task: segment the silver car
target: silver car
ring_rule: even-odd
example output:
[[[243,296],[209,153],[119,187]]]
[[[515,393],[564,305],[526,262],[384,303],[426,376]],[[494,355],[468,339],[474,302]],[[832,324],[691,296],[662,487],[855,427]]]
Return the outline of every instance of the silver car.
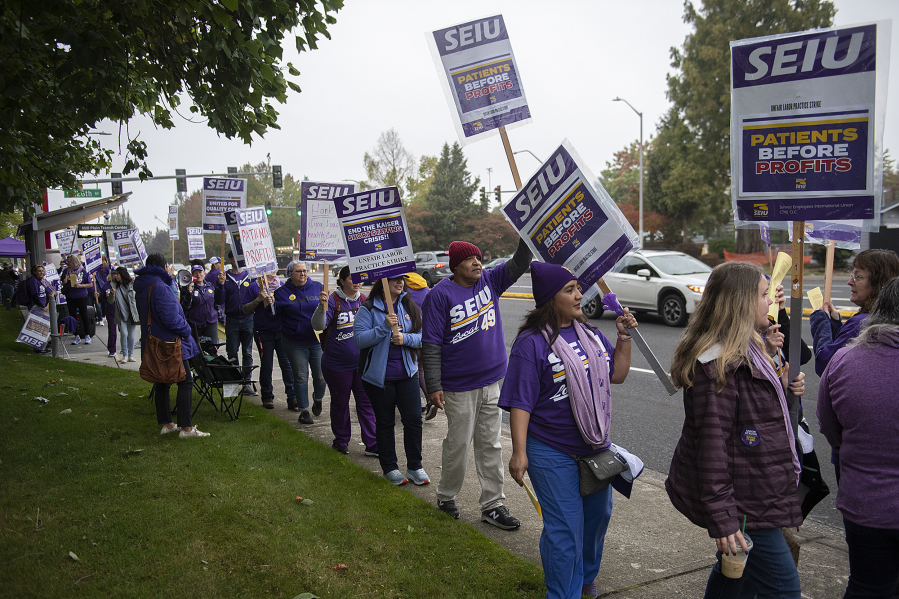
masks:
[[[621,305],[636,313],[652,311],[658,313],[667,325],[676,327],[683,326],[701,298],[712,269],[702,262],[682,252],[659,250],[637,250],[628,254],[620,260],[603,279],[615,294]],[[581,307],[587,318],[599,318],[603,311],[598,297]]]
[[[414,254],[414,259],[416,268],[416,272],[424,278],[429,286],[432,287],[441,280],[453,274],[449,267],[449,252],[436,250],[434,251],[425,251]]]

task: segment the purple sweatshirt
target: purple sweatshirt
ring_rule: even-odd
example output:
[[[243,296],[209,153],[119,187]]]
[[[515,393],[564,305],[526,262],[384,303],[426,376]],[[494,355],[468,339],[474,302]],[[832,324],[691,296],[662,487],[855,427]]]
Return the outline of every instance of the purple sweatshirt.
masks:
[[[266,306],[264,302],[260,302],[253,311],[254,321],[254,331],[259,334],[274,335],[281,331],[281,321],[270,318],[266,318],[266,314],[272,317],[272,310],[271,306]],[[249,293],[253,294],[249,301],[252,302],[259,294],[259,284],[254,280],[249,287]],[[269,293],[273,294],[280,286],[280,282],[276,285],[269,284]]]
[[[248,315],[244,314],[242,308],[243,304],[250,302],[258,295],[258,288],[256,294],[250,293],[250,285],[253,279],[249,279],[247,271],[242,271],[236,274],[232,272],[226,272],[226,279],[224,285],[224,297],[225,313],[227,317],[240,319],[249,318],[253,318],[252,314]]]
[[[836,352],[820,380],[817,413],[821,431],[833,448],[839,450],[841,478],[835,506],[853,523],[879,529],[899,529],[899,460],[899,420],[895,416],[899,407],[899,395],[896,391],[895,373],[899,360],[899,327],[880,337],[882,344],[844,348]]]
[[[301,287],[297,287],[289,280],[275,292],[276,315],[272,316],[270,310],[265,312],[267,319],[271,320],[280,321],[282,336],[300,345],[317,345],[318,341],[311,324],[311,319],[318,305],[318,297],[323,287],[321,283],[308,279],[306,284]]]
[[[340,311],[336,310],[337,293],[335,292],[329,295],[327,311],[324,315],[325,328],[329,326],[336,317],[336,321],[332,329],[322,359],[322,365],[335,372],[345,372],[357,370],[360,352],[354,341],[354,325],[356,313],[365,299],[365,295],[360,293],[355,300],[344,297],[340,297]]]
[[[186,313],[187,320],[192,324],[200,326],[219,321],[215,306],[221,303],[223,295],[222,286],[205,283],[201,286],[195,285],[192,293],[187,293],[186,288],[182,290],[181,295],[182,299],[181,304]]]
[[[46,288],[43,281],[38,279],[35,277],[30,277],[26,283],[26,288],[29,300],[29,308],[34,307],[38,307],[42,308],[46,307],[48,302]]]

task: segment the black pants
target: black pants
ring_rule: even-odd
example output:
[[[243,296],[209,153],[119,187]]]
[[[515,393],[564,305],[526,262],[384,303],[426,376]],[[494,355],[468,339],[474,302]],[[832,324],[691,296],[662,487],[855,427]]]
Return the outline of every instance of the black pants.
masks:
[[[403,443],[408,470],[419,470],[422,466],[422,417],[417,376],[397,381],[386,381],[383,389],[363,380],[363,386],[371,402],[376,422],[376,435],[380,464],[384,474],[399,469],[395,443],[395,413],[399,411],[403,428]]]
[[[177,384],[177,391],[176,400],[178,420],[178,426],[182,428],[191,426],[192,396],[192,389],[193,381],[189,362],[185,360],[183,364],[186,374],[185,379]],[[163,425],[173,422],[170,403],[170,390],[171,384],[155,383],[154,388],[154,398],[158,423]]]
[[[90,299],[86,296],[81,298],[73,298],[67,297],[67,302],[69,315],[75,317],[78,322],[75,334],[80,337],[87,336],[95,336],[95,324],[93,314],[89,313],[88,308]]]

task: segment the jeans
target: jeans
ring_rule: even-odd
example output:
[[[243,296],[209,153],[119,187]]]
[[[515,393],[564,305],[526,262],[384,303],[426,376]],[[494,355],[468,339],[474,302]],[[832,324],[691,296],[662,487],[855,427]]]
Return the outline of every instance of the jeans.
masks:
[[[218,322],[212,322],[214,323],[200,324],[191,323],[191,328],[199,347],[202,338],[209,338],[207,342],[215,345],[219,342],[218,335]]]
[[[248,377],[252,370],[253,361],[252,360],[253,326],[254,325],[253,314],[242,318],[235,316],[229,316],[226,320],[225,326],[226,330],[226,346],[227,358],[233,362],[237,360],[238,351],[242,352],[240,363],[244,377]]]
[[[15,293],[15,289],[13,285],[8,283],[4,283],[0,289],[0,293],[2,293],[2,300],[7,310],[11,310],[12,300]],[[20,282],[21,286],[25,284],[24,280],[23,282]]]
[[[721,553],[717,552],[718,559],[709,576],[704,598],[726,599],[724,598],[749,599],[755,598],[800,599],[800,579],[788,545],[780,528],[766,529],[750,529],[745,529],[753,542],[753,547],[749,554],[743,575],[739,580],[725,577],[721,571]]]
[[[133,352],[135,344],[135,332],[137,328],[137,325],[121,321],[117,323],[118,333],[122,355],[127,358],[133,357]]]
[[[361,432],[361,437],[367,451],[377,451],[376,421],[371,402],[363,386],[361,378],[357,370],[341,372],[333,371],[322,365],[322,371],[330,392],[330,410],[331,428],[334,435],[333,447],[347,447],[351,437],[351,424],[349,403],[351,390],[355,398],[356,410]]]
[[[274,389],[272,379],[274,360],[274,354],[277,353],[278,361],[281,372],[288,404],[296,403],[296,398],[294,388],[294,378],[290,362],[280,333],[255,333],[261,363],[260,367],[259,378],[261,389],[261,398],[263,403],[272,402],[274,398]]]
[[[867,598],[893,598],[899,582],[899,530],[873,528],[853,523],[844,516],[844,528],[849,551],[850,575],[844,599]]]
[[[528,435],[527,440],[528,473],[541,506],[543,515],[543,530],[539,544],[548,599],[580,599],[582,586],[593,583],[598,573],[603,553],[605,535],[609,524],[613,504],[611,484],[593,495],[582,497],[579,493],[579,464],[568,455]]]
[[[183,363],[186,374],[185,379],[177,384],[177,391],[176,400],[178,419],[178,426],[182,428],[191,426],[192,396],[193,381],[189,362],[185,359]],[[170,390],[171,384],[165,384],[155,383],[154,388],[154,397],[158,423],[164,425],[172,422],[172,417],[170,403]]]
[[[313,398],[319,402],[324,396],[327,386],[322,374],[321,365],[322,350],[320,344],[310,345],[302,345],[295,342],[286,337],[282,337],[282,342],[289,359],[294,379],[294,390],[298,400],[300,411],[309,409],[308,386],[309,371],[311,366],[313,381]]]
[[[403,426],[404,448],[408,470],[417,470],[422,468],[422,417],[417,376],[397,381],[386,381],[383,389],[363,380],[363,386],[370,400],[375,414],[376,426],[376,434],[380,464],[384,475],[398,468],[395,441],[395,412],[399,410]]]

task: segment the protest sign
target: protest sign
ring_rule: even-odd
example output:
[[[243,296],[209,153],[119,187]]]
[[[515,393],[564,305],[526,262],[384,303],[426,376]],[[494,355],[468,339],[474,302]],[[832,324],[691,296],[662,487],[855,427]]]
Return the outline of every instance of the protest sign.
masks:
[[[119,259],[120,263],[126,265],[142,265],[145,263],[147,256],[140,234],[139,230],[135,228],[122,231],[113,231],[113,239]]]
[[[639,243],[638,236],[606,191],[597,181],[568,141],[564,140],[562,144],[527,182],[515,196],[502,207],[503,214],[530,247],[535,259],[565,266],[575,275],[584,294],[584,302],[589,301],[599,292],[595,285],[616,262]]]
[[[261,277],[265,274],[277,272],[278,267],[274,247],[265,209],[261,206],[255,206],[239,210],[235,213],[238,228],[243,260],[250,277],[256,278]],[[230,212],[225,215],[230,219]]]
[[[102,241],[100,237],[94,237],[85,241],[83,247],[83,257],[86,269],[90,274],[94,274],[101,267],[102,263],[101,245]]]
[[[66,300],[65,296],[59,292],[61,288],[59,273],[55,264],[49,263],[45,263],[45,275],[43,280],[57,293],[55,297],[57,304],[65,304]]]
[[[189,258],[191,260],[199,259],[204,260],[206,257],[204,240],[203,235],[203,229],[200,227],[187,227],[186,230],[188,244]]]
[[[299,240],[299,248],[301,259],[308,261],[331,261],[345,256],[346,252],[335,206],[335,198],[356,193],[355,184],[302,181],[301,186],[301,224]]]
[[[60,254],[63,258],[72,252],[75,239],[75,229],[65,229],[55,233],[55,236]]]
[[[463,145],[494,133],[501,127],[519,126],[530,122],[531,115],[521,83],[520,72],[514,57],[504,19],[500,14],[425,33],[460,141]]]
[[[229,244],[231,246],[235,261],[238,267],[242,269],[246,267],[242,244],[240,238],[239,225],[236,211],[228,211],[223,214],[225,220],[228,233]]]
[[[31,309],[25,322],[15,342],[23,343],[38,349],[43,349],[47,344],[50,334],[50,321],[49,314],[45,313],[41,308],[36,307]]]
[[[397,187],[388,187],[349,195],[341,198],[335,203],[353,282],[370,282],[382,278],[394,277],[415,271],[415,264],[401,199]]]
[[[227,231],[224,213],[246,207],[246,179],[214,178],[204,178],[203,195],[203,212],[202,227],[204,232],[213,231]]]
[[[757,221],[768,221],[777,228],[785,228],[786,221],[826,221],[865,220],[865,230],[879,229],[883,163],[882,139],[886,104],[887,71],[883,63],[889,55],[890,22],[876,23],[785,34],[731,42],[731,138],[732,202],[738,226],[754,226]]]
[[[170,205],[169,208],[168,223],[169,221],[169,239],[174,241],[175,240],[179,240],[178,221],[178,206],[174,205]]]

